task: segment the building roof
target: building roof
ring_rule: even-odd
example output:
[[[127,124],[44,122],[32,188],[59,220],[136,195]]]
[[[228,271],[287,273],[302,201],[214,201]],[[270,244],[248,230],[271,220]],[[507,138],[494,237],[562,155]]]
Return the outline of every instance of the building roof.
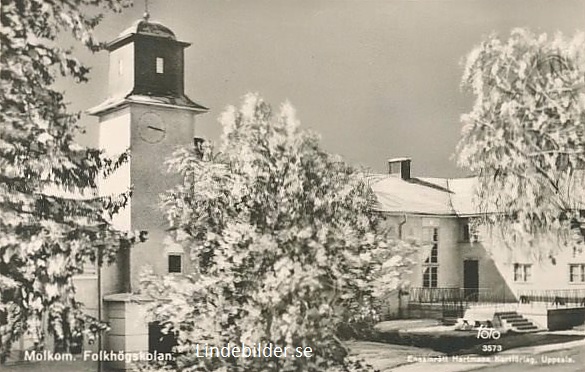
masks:
[[[114,50],[138,37],[144,36],[162,38],[169,40],[174,43],[180,44],[186,47],[190,45],[190,43],[179,41],[174,33],[171,29],[159,22],[149,20],[147,15],[145,18],[138,20],[134,24],[123,31],[113,40],[106,45],[106,49],[110,51]]]
[[[174,96],[145,95],[141,94],[135,94],[131,92],[124,96],[112,97],[103,102],[98,105],[87,110],[87,113],[91,115],[97,115],[123,106],[130,103],[136,103],[164,107],[185,109],[199,113],[207,112],[209,109],[191,100],[186,95]]]
[[[118,35],[118,38],[123,38],[129,35],[134,34],[138,34],[161,37],[168,38],[176,41],[176,37],[173,31],[159,22],[153,21],[146,19],[140,19],[134,23],[134,24],[123,31]]]
[[[399,157],[397,158],[391,158],[386,161],[391,162],[397,162],[406,161],[410,161],[413,159],[409,157]]]
[[[398,177],[386,175],[375,175],[370,180],[371,186],[377,197],[377,204],[375,209],[383,212],[455,216],[464,216],[475,215],[479,213],[479,207],[473,203],[474,188],[478,180],[474,177],[462,178],[412,178],[405,180]]]

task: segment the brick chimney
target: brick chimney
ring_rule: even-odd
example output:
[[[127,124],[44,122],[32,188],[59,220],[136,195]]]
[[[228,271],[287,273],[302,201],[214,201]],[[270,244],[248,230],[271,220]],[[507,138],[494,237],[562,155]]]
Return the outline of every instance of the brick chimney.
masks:
[[[411,165],[411,158],[405,157],[401,157],[403,158],[398,158],[388,159],[388,171],[389,175],[394,177],[398,177],[404,180],[409,180],[411,177],[411,171],[410,173]]]

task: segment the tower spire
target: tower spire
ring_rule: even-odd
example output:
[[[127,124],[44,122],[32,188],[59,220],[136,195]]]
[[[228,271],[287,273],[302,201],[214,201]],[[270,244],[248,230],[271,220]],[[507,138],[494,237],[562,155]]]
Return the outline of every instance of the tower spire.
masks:
[[[149,4],[149,0],[144,0],[145,11],[143,17],[145,21],[148,21],[150,19]]]

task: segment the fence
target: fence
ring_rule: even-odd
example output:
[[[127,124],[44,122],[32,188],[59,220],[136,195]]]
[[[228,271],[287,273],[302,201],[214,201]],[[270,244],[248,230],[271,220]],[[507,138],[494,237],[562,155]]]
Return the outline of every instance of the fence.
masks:
[[[558,307],[561,306],[572,306],[585,307],[585,289],[563,289],[561,290],[527,290],[519,291],[517,295],[518,301],[522,304],[542,303],[548,306]]]
[[[409,289],[409,313],[413,314],[428,316],[433,312],[421,312],[420,309],[429,308],[434,308],[436,313],[438,309],[441,319],[462,317],[465,311],[472,305],[476,306],[487,305],[491,306],[498,304],[517,303],[516,299],[508,295],[503,291],[498,291],[488,288],[423,288],[419,287]]]
[[[506,303],[516,302],[516,299],[512,299],[502,291],[498,291],[488,288],[423,288],[419,287],[409,289],[409,301],[412,303],[425,303],[429,304],[438,303]]]

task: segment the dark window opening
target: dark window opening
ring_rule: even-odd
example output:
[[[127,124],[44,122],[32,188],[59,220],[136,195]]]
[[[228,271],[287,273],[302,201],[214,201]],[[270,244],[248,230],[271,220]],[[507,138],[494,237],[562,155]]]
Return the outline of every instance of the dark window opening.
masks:
[[[205,140],[203,138],[199,137],[195,137],[193,138],[194,144],[194,148],[196,155],[198,159],[203,159],[204,151],[204,144]]]
[[[171,273],[181,273],[182,271],[182,255],[178,254],[173,254],[168,256],[168,272]]]
[[[165,353],[172,353],[176,358],[176,353],[174,353],[174,347],[178,345],[177,338],[174,333],[163,330],[163,326],[158,322],[149,323],[148,330],[148,352],[154,355],[155,351],[160,354]],[[174,360],[170,361],[164,363],[171,366],[176,365]]]
[[[463,225],[462,243],[463,242],[470,242],[470,227],[467,223]]]

